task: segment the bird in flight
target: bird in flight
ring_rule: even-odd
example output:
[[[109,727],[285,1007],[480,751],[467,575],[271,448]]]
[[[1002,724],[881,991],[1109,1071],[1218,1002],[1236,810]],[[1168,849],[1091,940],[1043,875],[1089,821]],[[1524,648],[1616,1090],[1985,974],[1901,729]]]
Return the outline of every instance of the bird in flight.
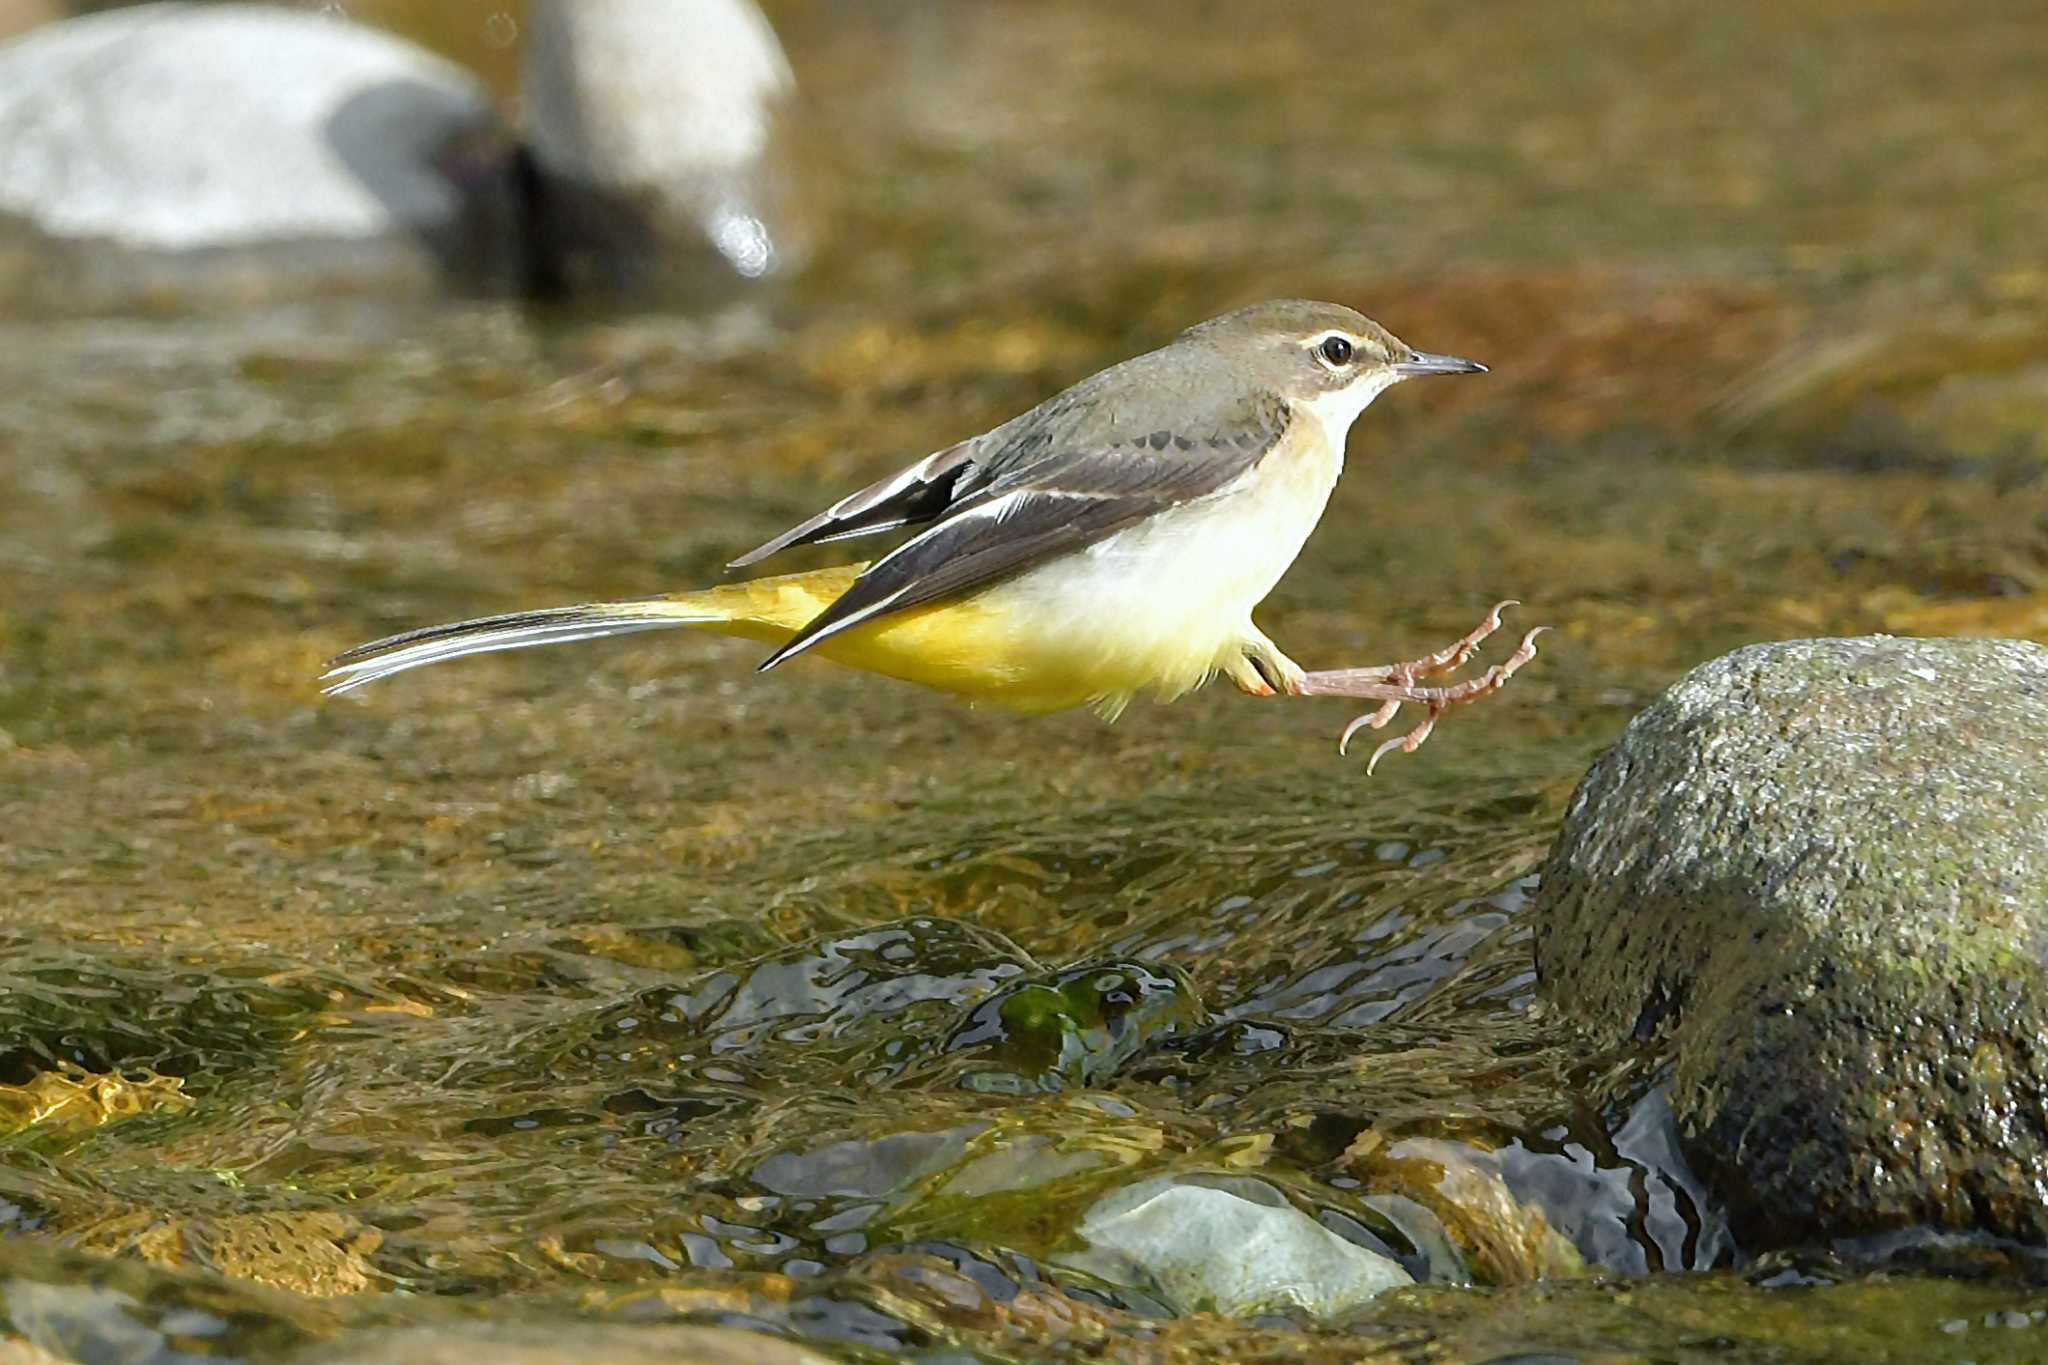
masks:
[[[1398,664],[1309,672],[1286,656],[1251,619],[1319,521],[1340,472],[1350,424],[1384,390],[1411,377],[1484,372],[1476,362],[1414,350],[1361,313],[1335,304],[1286,299],[1252,306],[1192,327],[1166,346],[1103,370],[996,428],[939,451],[843,499],[733,561],[741,569],[788,548],[905,530],[910,538],[874,562],[753,580],[660,597],[525,611],[415,630],[353,648],[330,662],[323,691],[336,695],[413,668],[475,654],[687,626],[771,643],[763,671],[805,653],[1018,712],[1046,713],[1088,704],[1111,720],[1141,691],[1169,701],[1220,674],[1250,696],[1337,696],[1379,703],[1344,729],[1341,749],[1361,727],[1383,728],[1405,703],[1421,709],[1418,722],[1374,751],[1368,770],[1391,748],[1413,753],[1445,710],[1491,695],[1535,654],[1535,628],[1504,661],[1459,684],[1425,685],[1457,670],[1501,623],[1502,602],[1469,634],[1433,653]]]

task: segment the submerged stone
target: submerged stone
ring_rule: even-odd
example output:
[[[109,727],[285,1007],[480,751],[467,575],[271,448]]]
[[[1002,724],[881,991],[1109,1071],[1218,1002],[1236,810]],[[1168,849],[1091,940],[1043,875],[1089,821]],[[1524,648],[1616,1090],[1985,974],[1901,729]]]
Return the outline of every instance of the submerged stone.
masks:
[[[936,1045],[965,1009],[1026,972],[1028,959],[1004,939],[972,926],[936,917],[916,917],[795,945],[745,963],[704,972],[681,983],[646,991],[579,1024],[578,1054],[609,1069],[651,1067],[666,1093],[685,1076],[729,1087],[740,1074],[812,1075],[876,1085],[901,1074]]]
[[[778,1195],[814,1198],[880,1198],[894,1193],[922,1176],[960,1159],[972,1139],[988,1128],[988,1124],[972,1124],[935,1132],[889,1133],[873,1139],[854,1139],[822,1145],[807,1151],[782,1151],[757,1164],[752,1174],[753,1182]]]
[[[1199,1183],[1169,1176],[1143,1181],[1110,1194],[1089,1209],[1079,1230],[1090,1250],[1062,1258],[1068,1264],[1114,1283],[1157,1294],[1169,1308],[1180,1314],[1207,1312],[1230,1317],[1293,1311],[1328,1318],[1363,1305],[1387,1289],[1415,1282],[1401,1265],[1344,1239],[1297,1209],[1273,1186],[1251,1178],[1218,1176]]]
[[[1538,972],[1549,1001],[1608,1043],[1661,1039],[1674,1053],[1670,1099],[1691,1156],[1728,1201],[1739,1239],[1751,1251],[1804,1239],[1928,1228],[1977,1230],[2048,1243],[2048,818],[2048,649],[2020,641],[1871,638],[1753,645],[1693,670],[1639,716],[1578,787],[1545,871],[1534,913]]]
[[[1135,962],[1102,962],[1075,967],[1048,977],[1010,983],[975,1007],[945,1042],[945,1052],[988,1057],[994,1066],[968,1066],[960,1075],[963,1088],[999,1093],[1058,1090],[1098,1084],[1148,1043],[1201,1024],[1204,1012],[1183,973],[1174,968]]]

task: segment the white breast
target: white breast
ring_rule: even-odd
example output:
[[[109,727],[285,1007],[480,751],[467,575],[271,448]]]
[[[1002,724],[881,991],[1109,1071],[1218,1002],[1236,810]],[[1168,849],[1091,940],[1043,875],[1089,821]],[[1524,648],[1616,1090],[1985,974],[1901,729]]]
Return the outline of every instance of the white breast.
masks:
[[[992,589],[985,597],[1031,639],[1031,652],[1057,655],[1063,668],[1090,679],[1092,692],[1111,713],[1134,692],[1149,689],[1169,698],[1197,686],[1243,647],[1252,609],[1267,596],[1293,561],[1320,518],[1342,467],[1343,430],[1316,413],[1317,428],[1264,459],[1235,483],[1206,498],[1174,508]]]

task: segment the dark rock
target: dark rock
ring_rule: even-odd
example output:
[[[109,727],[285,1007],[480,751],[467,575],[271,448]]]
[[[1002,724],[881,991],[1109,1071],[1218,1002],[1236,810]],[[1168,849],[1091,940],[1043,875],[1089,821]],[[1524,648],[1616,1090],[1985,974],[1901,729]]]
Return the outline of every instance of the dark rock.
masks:
[[[1577,789],[1534,906],[1537,967],[1547,999],[1608,1044],[1654,1038],[1672,1052],[1671,1100],[1695,1162],[1710,1174],[1748,1248],[1920,1227],[1981,1229],[2035,1243],[2048,1242],[2048,1008],[2048,650],[2026,642],[1873,638],[1750,646],[1692,671],[1639,716]]]

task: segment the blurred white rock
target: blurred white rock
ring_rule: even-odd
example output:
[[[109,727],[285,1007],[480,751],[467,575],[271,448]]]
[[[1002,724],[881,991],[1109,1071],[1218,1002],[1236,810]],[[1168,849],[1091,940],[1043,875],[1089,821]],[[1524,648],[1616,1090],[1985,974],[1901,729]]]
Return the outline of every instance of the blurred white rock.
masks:
[[[775,36],[750,0],[538,0],[527,39],[527,147],[500,121],[489,93],[469,72],[395,36],[336,15],[253,4],[150,3],[50,24],[0,46],[0,211],[49,239],[253,269],[266,260],[301,283],[394,276],[551,293],[564,285],[641,292],[759,278],[795,265],[795,208],[776,133],[795,86]]]
[[[329,16],[249,5],[158,4],[109,11],[46,27],[0,50],[0,209],[23,215],[54,236],[104,239],[131,247],[172,251],[314,237],[354,238],[451,223],[461,211],[459,195],[435,167],[443,149],[496,122],[486,90],[464,70],[380,31]]]
[[[743,277],[756,278],[790,268],[803,254],[785,136],[797,85],[768,20],[746,0],[536,0],[531,12],[522,87],[528,145],[543,182],[558,198],[582,192],[605,204],[626,204],[638,212],[602,213],[580,237],[604,246],[604,221],[638,222],[672,247],[693,238],[707,242]],[[612,258],[632,259],[629,249]]]

